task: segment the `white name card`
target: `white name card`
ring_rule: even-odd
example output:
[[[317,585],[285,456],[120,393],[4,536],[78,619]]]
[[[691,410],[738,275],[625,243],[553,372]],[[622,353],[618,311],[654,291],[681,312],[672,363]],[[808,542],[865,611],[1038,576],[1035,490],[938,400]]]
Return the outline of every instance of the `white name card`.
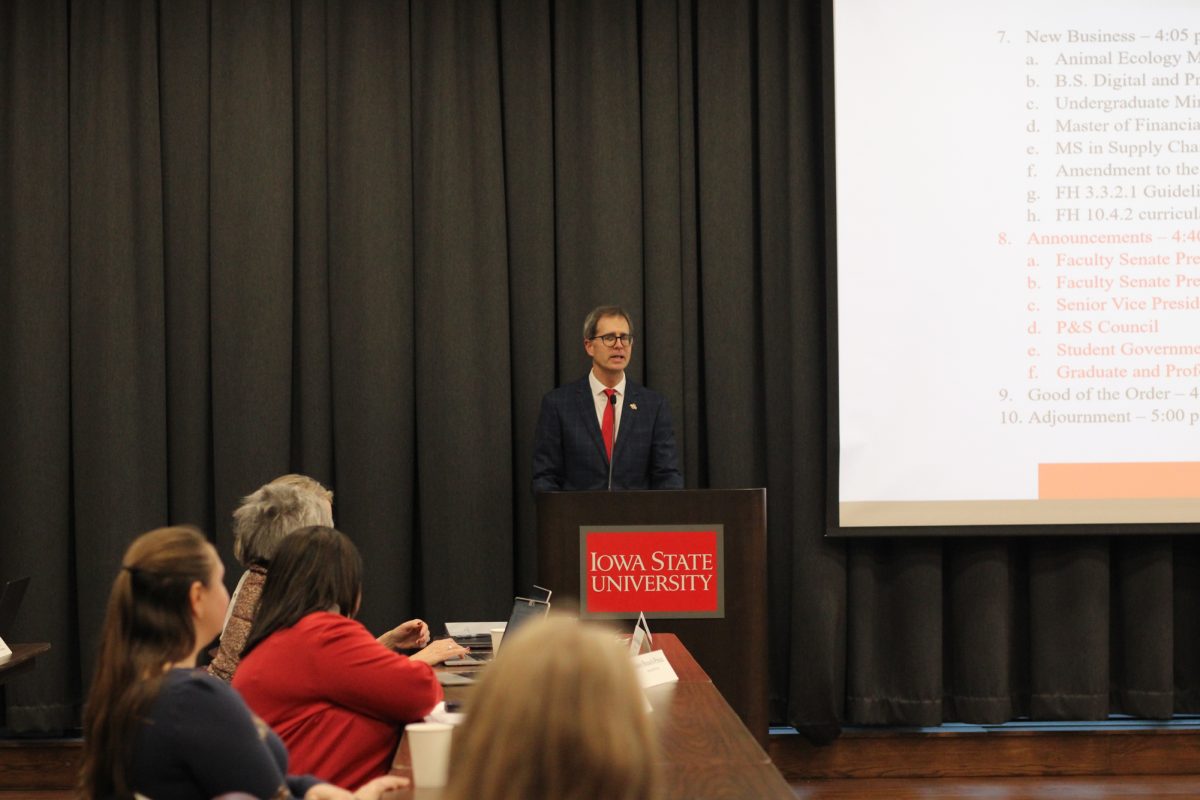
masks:
[[[648,652],[632,658],[640,684],[643,689],[678,681],[678,677],[662,650]]]

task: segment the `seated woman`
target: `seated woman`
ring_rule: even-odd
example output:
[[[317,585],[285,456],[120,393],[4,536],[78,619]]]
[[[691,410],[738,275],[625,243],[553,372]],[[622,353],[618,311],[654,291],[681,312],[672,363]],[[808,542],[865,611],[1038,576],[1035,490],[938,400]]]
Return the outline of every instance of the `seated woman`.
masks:
[[[282,540],[295,530],[314,525],[332,526],[332,492],[317,481],[305,475],[287,474],[277,478],[243,498],[233,514],[234,555],[245,570],[235,589],[221,634],[219,646],[207,671],[227,682],[232,680],[256,613],[270,564]],[[378,640],[389,648],[421,648],[429,642],[428,626],[421,620],[410,620],[383,634]]]
[[[467,719],[454,732],[451,769],[443,800],[653,800],[661,795],[657,742],[628,653],[609,631],[553,615],[545,620],[530,623],[505,642],[497,658],[487,669],[470,702]]]
[[[194,668],[199,650],[219,632],[229,598],[223,582],[224,569],[213,547],[193,528],[162,528],[142,535],[128,548],[110,594],[95,673],[84,715],[84,745],[79,787],[84,798],[130,798],[134,793],[151,798],[207,800],[225,794],[246,794],[260,798],[305,798],[309,800],[371,800],[408,782],[386,777],[361,787],[355,795],[309,776],[287,776],[288,755],[280,740],[249,712],[241,698],[228,685]]]
[[[410,658],[384,647],[354,618],[360,606],[362,561],[353,543],[338,530],[317,526],[294,531],[279,545],[265,584],[258,610],[233,683],[251,708],[279,734],[291,752],[294,767],[351,786],[387,773],[404,724],[424,717],[443,696],[431,666],[467,652],[449,640],[436,641]]]

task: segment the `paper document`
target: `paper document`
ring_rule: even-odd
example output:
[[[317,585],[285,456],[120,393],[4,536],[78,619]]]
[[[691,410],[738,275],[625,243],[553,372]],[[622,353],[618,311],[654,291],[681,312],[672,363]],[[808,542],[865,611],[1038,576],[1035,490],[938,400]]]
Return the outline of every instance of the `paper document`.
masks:
[[[503,627],[507,624],[503,621],[493,621],[491,622],[447,622],[445,625],[447,634],[453,638],[478,636],[487,637],[491,634],[489,629]]]

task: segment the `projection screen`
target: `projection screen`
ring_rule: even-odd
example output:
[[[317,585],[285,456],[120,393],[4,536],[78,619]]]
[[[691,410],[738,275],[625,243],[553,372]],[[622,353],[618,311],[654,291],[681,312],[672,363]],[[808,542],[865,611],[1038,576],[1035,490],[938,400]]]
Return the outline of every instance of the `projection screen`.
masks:
[[[833,172],[829,212],[834,303],[833,492],[839,531],[935,526],[941,534],[960,526],[1114,526],[1110,531],[1196,532],[1200,521],[1200,19],[1192,2],[1068,0],[994,3],[930,0],[831,0],[826,59],[833,81],[826,103]]]

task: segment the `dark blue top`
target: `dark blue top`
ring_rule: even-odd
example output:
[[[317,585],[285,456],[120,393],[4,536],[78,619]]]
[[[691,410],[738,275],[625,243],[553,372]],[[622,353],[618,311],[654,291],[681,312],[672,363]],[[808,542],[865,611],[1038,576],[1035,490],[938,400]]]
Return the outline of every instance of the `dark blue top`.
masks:
[[[172,669],[165,675],[161,690],[136,738],[130,781],[133,790],[150,798],[170,798],[174,800],[207,800],[228,793],[241,792],[260,798],[299,798],[320,781],[310,776],[287,776],[288,753],[280,738],[254,716],[234,689],[199,669]]]

